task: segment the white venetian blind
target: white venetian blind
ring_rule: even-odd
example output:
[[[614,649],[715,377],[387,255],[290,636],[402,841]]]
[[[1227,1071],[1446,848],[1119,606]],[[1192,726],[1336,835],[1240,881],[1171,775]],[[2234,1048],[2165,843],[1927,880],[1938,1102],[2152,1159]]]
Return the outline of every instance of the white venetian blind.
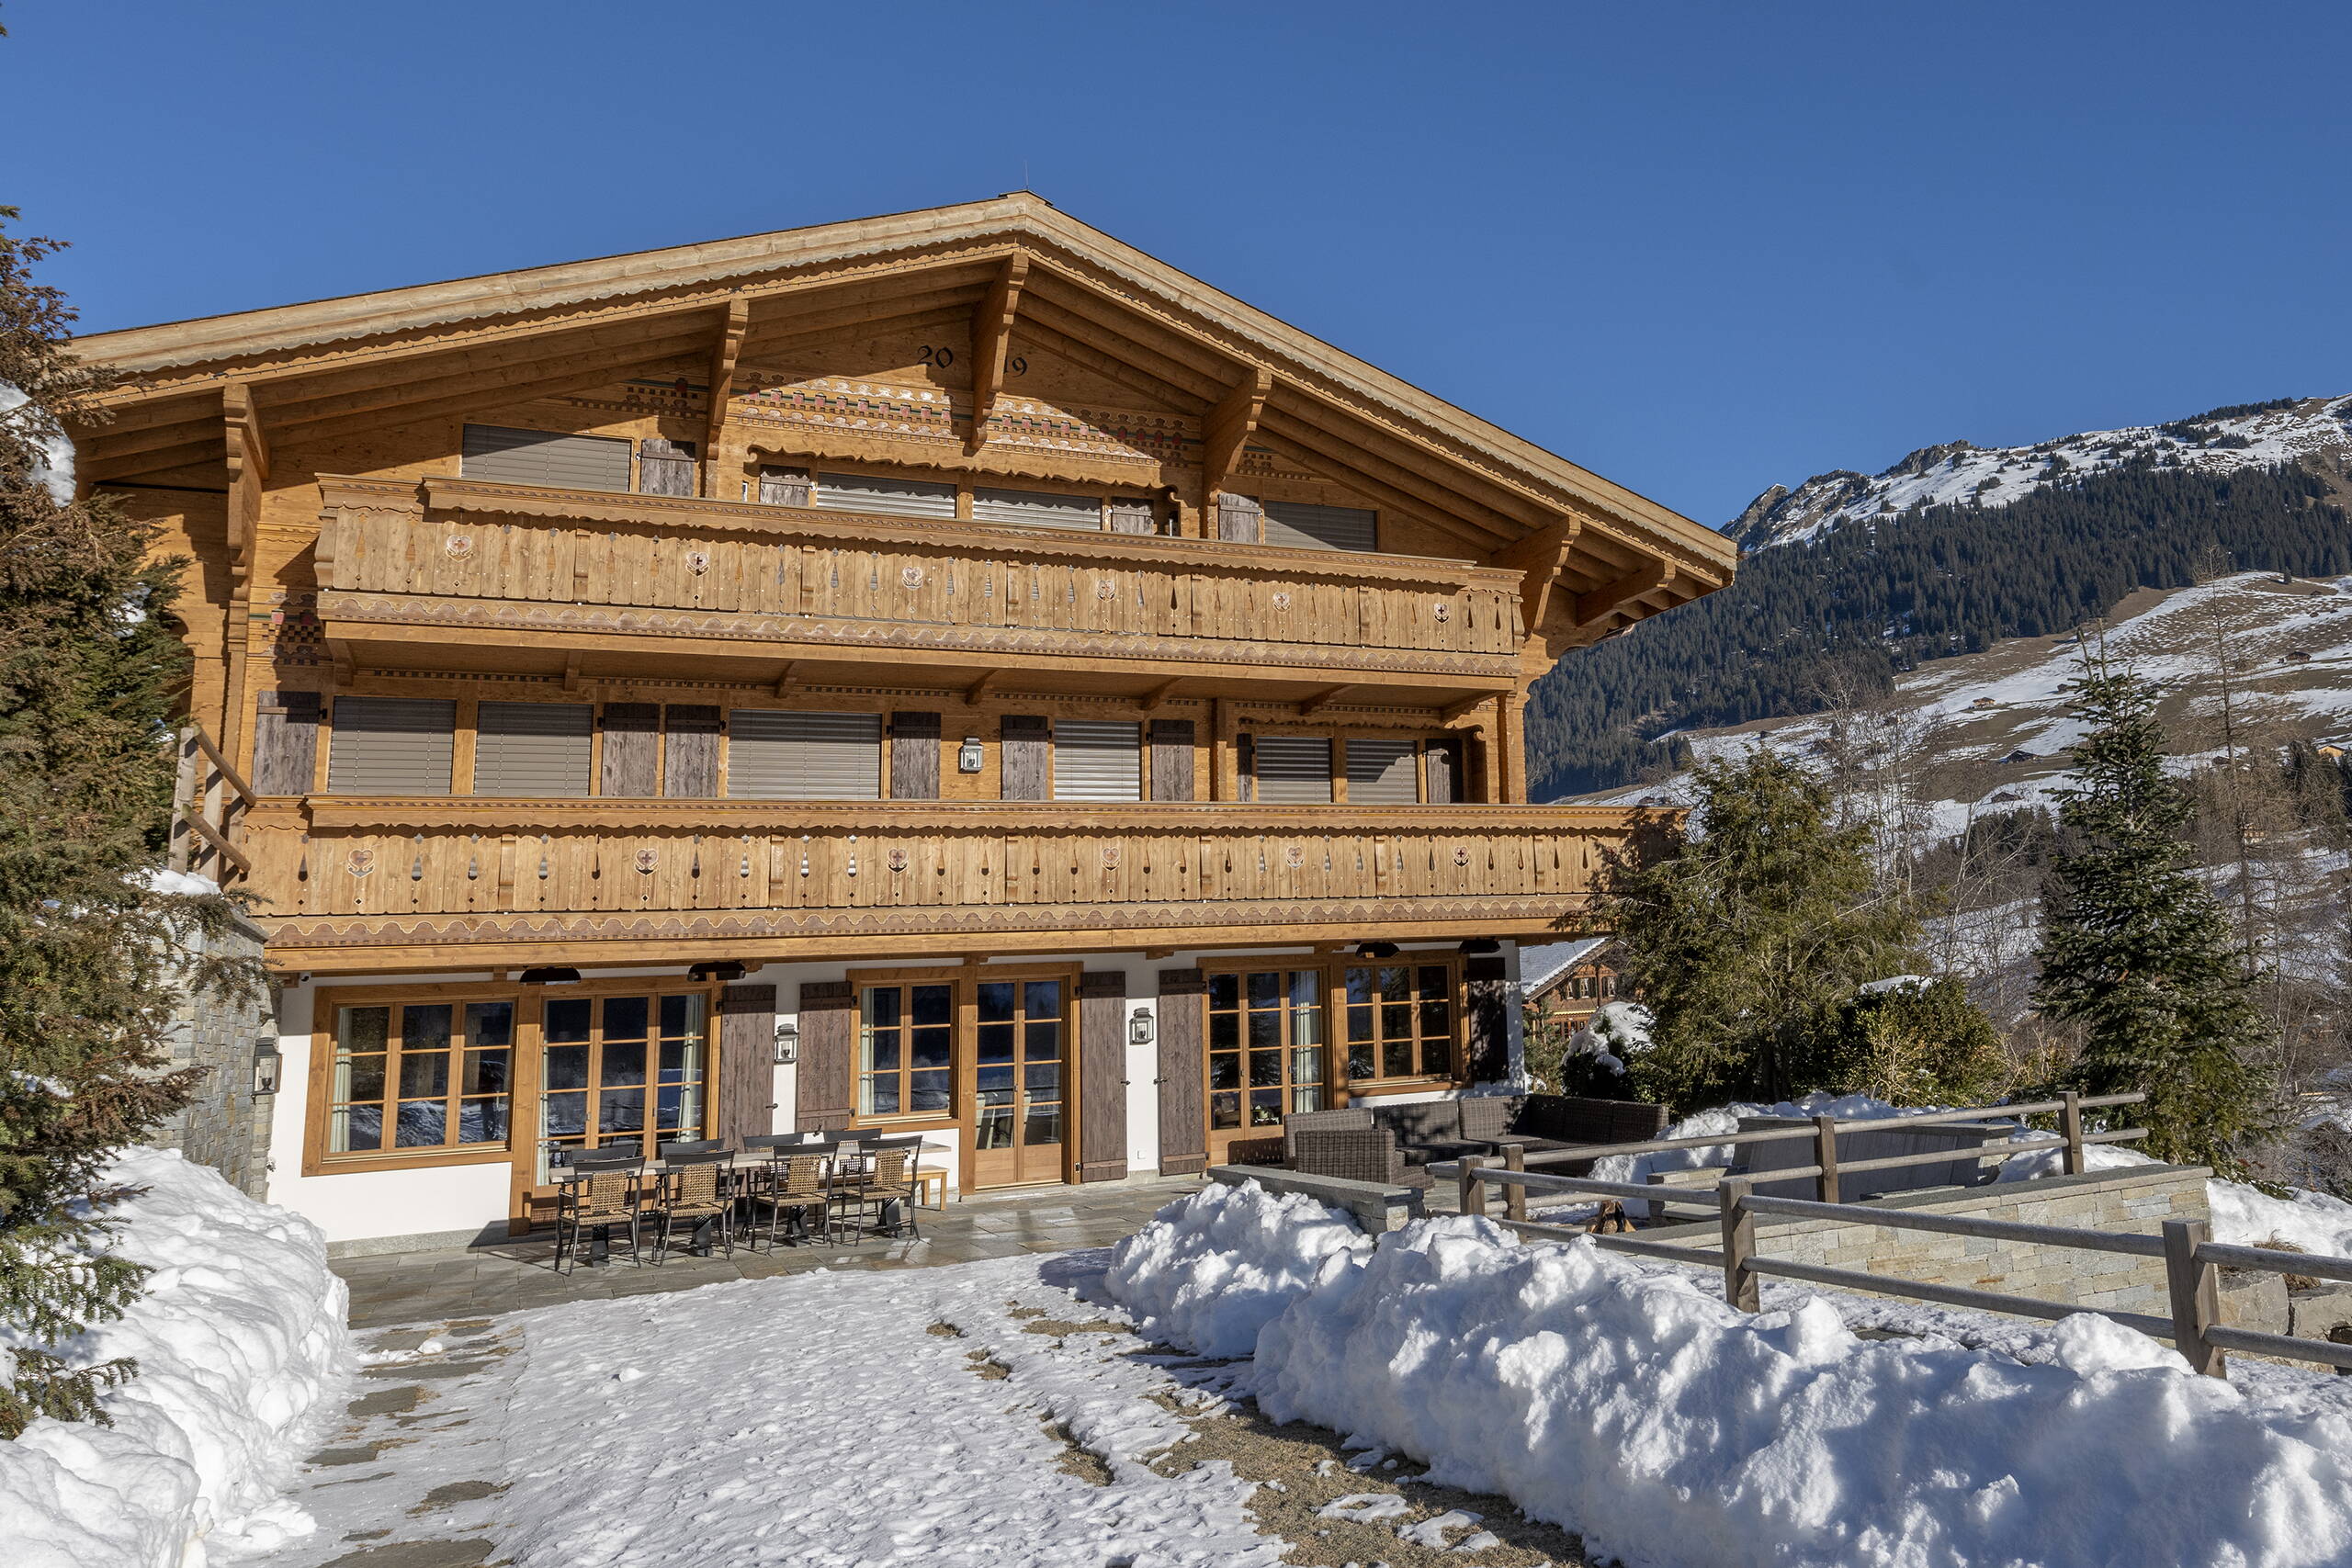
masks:
[[[818,474],[813,504],[819,508],[854,511],[884,514],[954,518],[956,511],[956,486],[952,483],[821,472]]]
[[[1099,498],[980,487],[974,491],[972,515],[975,521],[1100,532],[1102,525],[1102,504]]]
[[[456,708],[454,701],[350,696],[336,696],[332,708],[328,791],[333,794],[372,795],[446,795],[451,793]]]
[[[1265,803],[1330,803],[1332,773],[1331,743],[1328,738],[1260,734],[1254,742],[1257,800]]]
[[[729,716],[727,793],[730,797],[818,800],[880,798],[881,729],[879,715],[736,709]]]
[[[473,793],[478,795],[506,797],[544,796],[585,796],[591,792],[592,709],[589,705],[486,702],[479,704]]]
[[[1350,804],[1416,804],[1419,798],[1416,774],[1416,744],[1410,739],[1350,738],[1346,750],[1346,773]]]
[[[1058,719],[1053,725],[1053,795],[1057,800],[1133,801],[1142,798],[1141,725],[1135,722]]]
[[[461,473],[466,478],[565,488],[625,491],[630,489],[631,456],[628,440],[467,423],[462,434]]]

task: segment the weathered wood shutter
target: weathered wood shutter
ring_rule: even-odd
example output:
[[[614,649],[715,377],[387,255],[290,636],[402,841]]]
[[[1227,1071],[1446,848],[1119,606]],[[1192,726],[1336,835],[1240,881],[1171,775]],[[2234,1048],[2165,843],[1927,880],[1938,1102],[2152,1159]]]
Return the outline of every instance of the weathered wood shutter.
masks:
[[[1130,535],[1152,535],[1158,532],[1156,511],[1151,501],[1125,498],[1112,498],[1107,504],[1110,531]]]
[[[973,491],[972,514],[973,521],[1086,531],[1102,531],[1103,520],[1102,501],[1097,497],[980,487]]]
[[[1082,1182],[1123,1179],[1126,1174],[1125,975],[1120,971],[1089,971],[1082,973],[1078,990],[1080,1011],[1080,1157],[1078,1179]]]
[[[664,711],[663,795],[673,798],[713,798],[718,795],[719,740],[723,729],[719,707],[709,705],[669,705]]]
[[[1012,800],[1041,800],[1050,798],[1051,725],[1044,716],[1005,715],[1001,720],[1001,798]]]
[[[758,500],[763,503],[803,507],[810,506],[812,483],[810,471],[804,468],[764,465],[760,469]]]
[[[639,454],[639,488],[641,494],[690,497],[695,492],[695,472],[697,446],[692,442],[675,442],[656,436],[640,441]]]
[[[1329,738],[1283,735],[1260,735],[1255,743],[1256,798],[1262,803],[1329,804],[1332,799],[1332,747]]]
[[[456,705],[452,700],[339,696],[334,701],[328,791],[334,794],[391,795],[447,795],[452,791]]]
[[[953,483],[820,472],[813,500],[817,507],[884,514],[953,518],[956,513],[956,486]]]
[[[484,702],[478,705],[473,795],[496,797],[576,797],[590,794],[593,709],[589,705]]]
[[[465,478],[564,488],[627,491],[630,487],[630,444],[627,439],[579,435],[542,431],[467,424],[462,433],[461,472]]]
[[[1417,804],[1419,797],[1415,740],[1385,738],[1350,737],[1346,750],[1346,769],[1349,803],[1369,805]]]
[[[1257,799],[1256,778],[1256,750],[1254,734],[1245,732],[1236,737],[1237,778],[1239,799],[1244,802],[1251,802]]]
[[[1193,720],[1153,720],[1150,728],[1151,765],[1151,798],[1155,801],[1188,802],[1194,799],[1195,728]]]
[[[1507,1077],[1509,1043],[1505,964],[1501,956],[1467,957],[1464,967],[1466,998],[1464,1011],[1465,1044],[1461,1077],[1468,1082],[1498,1082]]]
[[[940,795],[942,716],[936,712],[901,711],[890,716],[890,796],[895,799],[939,799]]]
[[[1217,536],[1222,541],[1255,544],[1262,540],[1262,509],[1254,498],[1222,491],[1217,498]]]
[[[729,723],[728,795],[736,798],[839,800],[880,798],[881,716],[872,714],[741,709],[730,714]]]
[[[1426,802],[1434,805],[1461,803],[1465,797],[1464,766],[1462,743],[1457,738],[1429,741],[1425,754]]]
[[[322,705],[319,693],[298,691],[266,691],[260,694],[256,716],[252,787],[258,795],[309,795],[313,786]]]
[[[804,1132],[838,1130],[848,1126],[852,1112],[853,1060],[857,1013],[854,988],[847,983],[802,982],[798,988],[799,1046],[796,1077],[796,1128]]]
[[[645,799],[658,794],[660,705],[652,703],[606,703],[602,712],[603,746],[601,766],[600,792],[604,796]]]
[[[1060,719],[1053,725],[1052,795],[1054,799],[1080,801],[1136,801],[1143,798],[1141,725],[1132,721]]]
[[[1298,547],[1370,552],[1376,548],[1376,512],[1292,502],[1271,501],[1264,503],[1262,537],[1264,543]]]
[[[775,1093],[775,1015],[777,989],[772,983],[725,987],[719,995],[716,1120],[710,1135],[739,1150],[744,1147],[744,1138],[774,1132]]]
[[[1199,1173],[1206,1165],[1204,1037],[1206,984],[1202,971],[1197,967],[1159,971],[1158,1043],[1159,1173],[1164,1176]]]

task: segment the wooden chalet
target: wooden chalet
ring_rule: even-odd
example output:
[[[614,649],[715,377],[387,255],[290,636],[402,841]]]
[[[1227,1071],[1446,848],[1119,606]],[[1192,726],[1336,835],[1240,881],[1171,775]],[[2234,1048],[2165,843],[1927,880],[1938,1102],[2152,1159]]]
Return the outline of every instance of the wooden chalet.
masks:
[[[1371,1096],[1442,1094],[1507,1070],[1515,942],[1555,933],[1628,815],[1529,804],[1521,729],[1529,684],[1574,649],[1729,581],[1736,551],[1720,536],[1018,193],[986,201],[88,336],[80,352],[127,375],[106,422],[77,430],[82,481],[119,494],[195,561],[180,612],[198,662],[189,707],[204,755],[185,858],[249,893],[281,988],[272,1193],[346,1239],[527,1224],[567,1149],[802,1128],[923,1131],[962,1190],[1195,1170],[1278,1130],[1283,1114]]]

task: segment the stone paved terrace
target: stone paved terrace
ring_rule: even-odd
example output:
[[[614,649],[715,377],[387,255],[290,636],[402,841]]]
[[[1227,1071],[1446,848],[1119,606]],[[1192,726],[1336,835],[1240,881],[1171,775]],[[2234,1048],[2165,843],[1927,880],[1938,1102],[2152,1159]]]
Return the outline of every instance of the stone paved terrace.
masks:
[[[336,1259],[332,1266],[351,1288],[350,1324],[356,1329],[446,1319],[481,1317],[571,1302],[685,1290],[734,1279],[763,1278],[821,1269],[907,1269],[969,1262],[1026,1252],[1053,1252],[1110,1245],[1136,1230],[1162,1205],[1199,1187],[1199,1177],[1179,1177],[1079,1187],[1057,1186],[951,1201],[944,1213],[925,1208],[919,1216],[922,1239],[869,1239],[863,1243],[778,1247],[771,1253],[739,1245],[733,1256],[703,1258],[675,1252],[660,1267],[637,1265],[622,1256],[604,1267],[581,1266],[567,1275],[553,1271],[550,1234],[469,1248],[371,1254]]]

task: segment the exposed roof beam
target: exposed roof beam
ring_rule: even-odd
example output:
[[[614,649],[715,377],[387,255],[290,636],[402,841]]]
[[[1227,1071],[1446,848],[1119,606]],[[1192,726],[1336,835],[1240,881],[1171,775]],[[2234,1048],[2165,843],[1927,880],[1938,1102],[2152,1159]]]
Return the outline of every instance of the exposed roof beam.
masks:
[[[980,674],[967,689],[964,699],[967,705],[977,704],[987,694],[1004,673],[1002,670],[989,670]]]
[[[1170,694],[1187,677],[1179,676],[1160,682],[1143,696],[1140,705],[1145,711],[1155,711],[1162,705]]]
[[[1240,381],[1210,412],[1205,426],[1204,447],[1204,493],[1213,494],[1220,491],[1238,467],[1245,446],[1257,427],[1274,380],[1271,373],[1261,367],[1251,367]]]
[[[588,342],[564,344],[560,352],[491,360],[365,390],[269,405],[271,423],[282,429],[312,425],[473,392],[494,394],[504,389],[601,367],[616,367],[616,379],[626,372],[622,367],[682,357],[708,341],[707,329],[680,324],[660,336],[633,335],[625,342]]]
[[[1627,575],[1576,596],[1574,621],[1578,627],[1588,627],[1616,611],[1621,605],[1670,584],[1675,573],[1674,562],[1655,558]]]
[[[1514,541],[1529,530],[1529,521],[1493,510],[1450,483],[1449,470],[1416,469],[1389,460],[1372,447],[1302,417],[1297,412],[1270,401],[1258,429],[1261,442],[1270,445],[1281,438],[1311,454],[1325,468],[1340,467],[1394,491],[1415,498],[1422,510],[1438,512],[1498,542]]]
[[[1126,363],[1090,343],[1045,323],[1034,308],[1022,321],[1022,336],[1060,358],[1096,373],[1158,403],[1182,408],[1193,407],[1200,401],[1186,388],[1170,382]]]
[[[1025,321],[1038,321],[1059,332],[1066,338],[1092,344],[1100,352],[1173,389],[1179,398],[1204,409],[1213,405],[1227,392],[1227,385],[1219,373],[1201,371],[1160,354],[1146,344],[1086,314],[1066,309],[1061,302],[1044,296],[1032,288],[1024,297]],[[1231,374],[1230,363],[1220,367],[1223,375]]]
[[[1439,714],[1439,723],[1449,726],[1496,698],[1498,694],[1483,693],[1463,700],[1442,709]]]
[[[1202,388],[1204,400],[1213,401],[1221,392],[1236,363],[1256,363],[1247,353],[1214,348],[1171,328],[1153,316],[1099,290],[1096,287],[1043,265],[1030,281],[1030,292],[1036,298],[1049,299],[1058,308],[1151,351],[1156,358],[1183,368]]]
[[[728,419],[737,359],[748,329],[750,310],[749,301],[739,297],[727,306],[713,349],[707,382],[706,434],[699,465],[703,477],[702,494],[713,495],[718,447]]]
[[[1521,590],[1522,626],[1526,636],[1537,636],[1550,610],[1560,575],[1566,567],[1582,526],[1581,519],[1570,515],[1542,531],[1503,547],[1487,558],[1487,566],[1522,571]]]
[[[966,437],[967,453],[977,454],[985,444],[987,421],[1002,387],[1012,329],[1019,311],[1022,291],[1031,265],[1028,253],[1016,249],[1005,258],[1001,268],[975,313],[971,326],[972,389],[971,423]]]
[[[222,460],[222,434],[217,423],[211,432],[182,441],[171,446],[119,459],[107,454],[85,449],[76,467],[93,480],[119,479],[138,475],[153,475],[198,466],[217,470]]]
[[[634,371],[678,357],[678,349],[668,349],[633,361],[606,358],[600,364],[576,369],[560,376],[487,389],[480,387],[383,412],[347,416],[305,427],[301,434],[306,441],[330,440],[338,436],[458,415],[488,412],[535,400],[602,386],[628,378]]]
[[[1299,703],[1296,716],[1301,719],[1312,717],[1332,705],[1340,695],[1353,689],[1353,682],[1327,688]]]
[[[845,327],[868,327],[910,315],[936,312],[968,313],[976,298],[974,285],[960,284],[952,287],[898,293],[858,303],[773,317],[763,309],[758,331],[747,341],[746,355],[752,360],[774,349],[779,342],[803,338]]]
[[[1419,520],[1463,539],[1471,554],[1482,554],[1510,536],[1476,524],[1442,504],[1394,487],[1358,469],[1351,463],[1307,446],[1262,424],[1258,433],[1259,444],[1315,470],[1385,508]]]

